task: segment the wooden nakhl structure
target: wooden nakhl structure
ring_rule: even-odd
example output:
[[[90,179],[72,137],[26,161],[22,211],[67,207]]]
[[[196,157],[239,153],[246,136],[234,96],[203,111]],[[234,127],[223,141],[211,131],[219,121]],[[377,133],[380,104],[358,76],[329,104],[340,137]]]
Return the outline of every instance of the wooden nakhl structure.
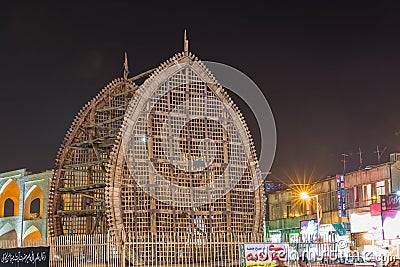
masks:
[[[220,233],[262,233],[264,187],[249,192],[252,179],[259,174],[258,163],[252,138],[240,111],[204,64],[188,51],[188,43],[185,32],[183,52],[177,54],[156,68],[129,78],[126,56],[124,76],[112,81],[81,109],[67,132],[58,152],[50,191],[48,216],[50,236],[106,233],[111,229],[122,230],[134,238],[158,234],[176,233],[195,234],[199,239]],[[162,130],[172,129],[170,116],[173,112],[177,118],[183,117],[187,122],[181,130],[170,134],[186,159],[195,160],[202,156],[199,148],[205,138],[214,142],[213,160],[191,171],[176,167],[163,146]],[[185,187],[198,188],[207,184],[212,184],[220,188],[231,188],[212,201],[206,200],[198,205],[174,205],[175,201],[191,201],[193,196],[190,192],[182,196],[173,192]],[[195,108],[208,116],[200,116],[177,107],[201,96],[208,101],[218,99],[222,104],[218,106],[196,101]],[[244,160],[238,149],[238,143],[249,153]],[[163,177],[166,183],[157,185],[156,174]],[[218,186],[212,181],[218,176],[224,177]],[[145,108],[149,111],[145,120],[140,114]],[[147,178],[151,181],[147,187],[139,183]],[[220,121],[225,121],[232,130],[227,130]],[[159,198],[170,194],[170,202]],[[230,106],[233,113],[224,109],[224,105]],[[138,130],[144,131],[145,135],[135,135]],[[231,176],[241,176],[232,183]],[[159,197],[154,197],[151,192],[157,191]]]

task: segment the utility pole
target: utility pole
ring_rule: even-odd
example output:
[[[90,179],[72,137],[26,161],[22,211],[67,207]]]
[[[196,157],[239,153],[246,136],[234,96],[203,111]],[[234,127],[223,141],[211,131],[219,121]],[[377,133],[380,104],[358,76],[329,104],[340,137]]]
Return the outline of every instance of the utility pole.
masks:
[[[379,150],[379,146],[377,146],[376,149],[377,150],[373,153],[377,154],[378,164],[380,164],[382,154],[384,153],[387,148],[385,145],[385,148],[381,151]]]
[[[359,152],[356,154],[359,154],[359,170],[363,169],[362,168],[363,159],[362,158],[362,152],[360,146],[359,148]]]
[[[340,154],[343,156],[343,159],[340,161],[343,162],[343,175],[345,175],[346,169],[346,164],[347,160],[345,159],[350,155],[344,153]]]

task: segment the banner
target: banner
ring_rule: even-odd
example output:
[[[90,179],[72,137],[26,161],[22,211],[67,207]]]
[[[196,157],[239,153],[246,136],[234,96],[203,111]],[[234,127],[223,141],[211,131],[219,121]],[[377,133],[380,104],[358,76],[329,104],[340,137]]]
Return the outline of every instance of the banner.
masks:
[[[387,195],[381,195],[381,209],[382,211],[391,210],[399,210],[400,208],[400,196],[399,196],[396,194],[391,194]]]
[[[379,203],[372,203],[374,204],[370,204],[370,212],[371,216],[380,216],[381,214],[381,204]]]
[[[317,241],[318,235],[318,221],[315,219],[311,219],[309,220],[304,220],[300,222],[300,227],[301,241],[304,242],[313,242]]]
[[[369,212],[366,212],[362,213],[354,213],[350,214],[350,219],[349,217],[351,228],[351,233],[357,233],[368,232],[368,233],[375,232],[373,233],[378,232],[382,230],[382,226],[381,217],[379,216],[372,216]]]
[[[49,256],[50,248],[48,247],[28,247],[26,248],[20,248],[0,249],[0,267],[49,267],[49,260],[50,254]]]
[[[384,239],[386,240],[395,239],[399,239],[400,237],[400,227],[399,229],[400,221],[400,210],[387,210],[382,212],[382,219],[383,231]]]
[[[344,175],[336,175],[337,187],[338,208],[338,216],[341,217],[346,217],[346,212],[345,193],[345,186]]]
[[[240,267],[272,267],[277,266],[277,260],[285,260],[288,255],[288,244],[282,243],[244,243],[239,245],[240,253],[240,263],[241,263]]]

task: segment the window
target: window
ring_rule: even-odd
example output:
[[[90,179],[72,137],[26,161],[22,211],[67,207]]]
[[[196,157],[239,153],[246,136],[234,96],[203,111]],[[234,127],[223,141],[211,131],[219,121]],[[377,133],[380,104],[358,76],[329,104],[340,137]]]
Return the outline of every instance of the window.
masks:
[[[12,199],[8,198],[8,200],[7,198],[4,204],[4,217],[9,217],[14,216],[14,201]]]
[[[338,200],[337,191],[332,192],[330,193],[331,195],[332,210],[337,211],[338,209]]]
[[[352,188],[347,188],[349,189],[345,189],[346,200],[345,204],[347,208],[353,208],[354,206],[354,189]]]
[[[270,220],[275,220],[276,219],[275,216],[274,210],[272,205],[269,205],[269,212]]]
[[[376,183],[376,193],[378,202],[380,202],[380,195],[384,195],[386,194],[385,187],[385,181],[380,181]]]
[[[277,219],[282,219],[283,217],[283,213],[282,208],[280,204],[277,204],[276,207],[276,215]]]
[[[33,200],[32,201],[30,205],[30,213],[33,214],[31,213],[35,214],[39,214],[40,212],[40,200],[41,199],[37,198]]]
[[[371,184],[365,184],[367,185],[363,185],[363,206],[367,206],[368,205],[372,203],[370,202],[372,197],[371,192],[372,194],[371,189]]]
[[[329,196],[327,193],[321,193],[319,196],[319,203],[322,210],[323,211],[329,211],[330,209],[330,205],[328,204],[330,204],[328,200]]]
[[[358,188],[359,187],[355,186],[353,188],[354,202],[357,203],[359,202],[359,195]]]
[[[293,217],[293,215],[291,213],[291,205],[287,205],[286,208],[286,218]]]

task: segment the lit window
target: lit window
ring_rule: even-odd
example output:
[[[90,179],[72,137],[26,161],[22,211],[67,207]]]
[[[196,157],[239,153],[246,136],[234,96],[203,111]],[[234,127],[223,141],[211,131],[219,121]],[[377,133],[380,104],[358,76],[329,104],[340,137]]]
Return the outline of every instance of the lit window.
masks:
[[[385,181],[380,181],[376,183],[376,193],[378,197],[378,201],[380,202],[380,197],[378,196],[383,195],[387,194],[386,193],[385,186]]]
[[[371,184],[366,184],[368,185],[363,185],[363,201],[365,201],[364,205],[368,205],[370,204],[369,201],[370,201],[372,197],[371,192],[372,194],[371,189]]]

